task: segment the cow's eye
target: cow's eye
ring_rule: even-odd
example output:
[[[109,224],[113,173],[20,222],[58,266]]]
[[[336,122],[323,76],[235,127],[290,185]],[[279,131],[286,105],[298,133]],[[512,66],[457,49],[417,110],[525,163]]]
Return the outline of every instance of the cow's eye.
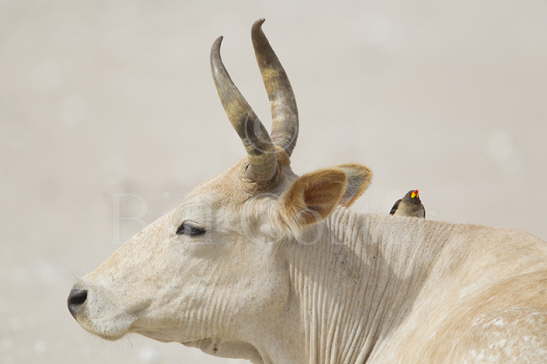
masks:
[[[196,225],[195,223],[188,221],[184,221],[178,228],[176,232],[176,234],[181,235],[196,236],[201,235],[205,233],[205,229]]]

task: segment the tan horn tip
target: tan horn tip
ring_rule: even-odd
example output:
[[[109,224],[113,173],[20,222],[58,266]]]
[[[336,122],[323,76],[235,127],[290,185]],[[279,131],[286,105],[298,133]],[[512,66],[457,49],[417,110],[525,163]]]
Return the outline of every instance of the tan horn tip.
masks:
[[[222,66],[221,63],[222,63],[220,54],[220,50],[223,39],[223,36],[219,36],[213,43],[211,47],[210,55],[210,59],[211,65],[213,72],[217,72],[218,68]],[[219,64],[220,61],[220,66]]]
[[[221,44],[223,40],[223,36],[222,35],[218,37],[217,37],[213,43],[212,48],[215,49],[219,49]]]
[[[252,30],[253,32],[259,30],[264,22],[265,22],[265,18],[261,18],[257,20],[253,23]]]

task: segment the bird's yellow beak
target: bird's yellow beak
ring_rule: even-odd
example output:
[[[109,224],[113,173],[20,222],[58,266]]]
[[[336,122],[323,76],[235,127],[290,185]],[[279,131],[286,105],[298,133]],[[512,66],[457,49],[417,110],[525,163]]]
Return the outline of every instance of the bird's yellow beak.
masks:
[[[411,193],[410,197],[413,199],[419,196],[419,191],[417,190],[413,190]]]

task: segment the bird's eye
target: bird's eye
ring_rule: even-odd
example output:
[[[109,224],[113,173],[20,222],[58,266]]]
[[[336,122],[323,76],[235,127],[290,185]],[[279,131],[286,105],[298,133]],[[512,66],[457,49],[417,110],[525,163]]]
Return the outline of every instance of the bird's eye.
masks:
[[[178,228],[176,232],[177,235],[181,235],[196,236],[204,234],[206,232],[204,228],[198,226],[194,223],[188,221],[184,221]]]

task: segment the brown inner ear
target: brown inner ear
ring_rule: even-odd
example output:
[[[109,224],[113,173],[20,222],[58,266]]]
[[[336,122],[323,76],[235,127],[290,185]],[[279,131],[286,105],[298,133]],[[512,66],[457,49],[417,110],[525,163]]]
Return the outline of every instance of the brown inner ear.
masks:
[[[328,216],[341,199],[346,186],[346,177],[343,172],[335,170],[324,170],[300,177],[294,184],[289,191],[285,199],[285,208],[288,215],[293,217],[298,223],[304,225],[314,223]]]
[[[332,201],[340,199],[340,191],[345,179],[337,175],[338,178],[333,178],[332,180],[322,181],[309,187],[311,188],[305,191],[304,196],[305,205],[312,210],[320,212],[322,217],[326,217],[332,208]]]

